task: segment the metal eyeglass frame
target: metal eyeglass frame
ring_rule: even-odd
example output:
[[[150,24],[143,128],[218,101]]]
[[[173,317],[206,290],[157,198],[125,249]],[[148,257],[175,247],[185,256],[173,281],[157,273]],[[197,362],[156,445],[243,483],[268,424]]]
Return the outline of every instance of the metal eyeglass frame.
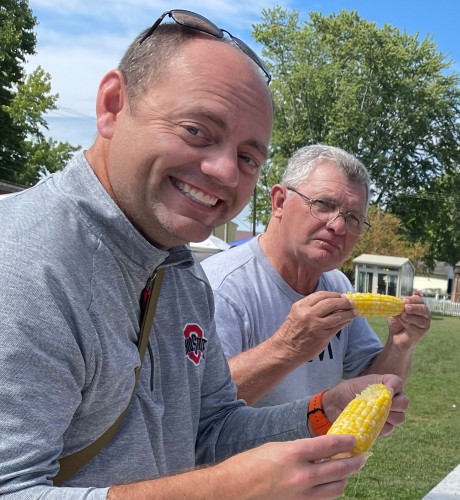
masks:
[[[352,212],[346,212],[338,210],[337,214],[333,217],[327,220],[322,219],[313,213],[312,208],[315,204],[315,202],[321,202],[325,203],[325,201],[320,199],[311,198],[304,194],[291,187],[286,187],[286,189],[295,193],[305,200],[309,204],[310,208],[310,212],[313,217],[318,220],[328,223],[333,221],[340,215],[344,218],[346,225],[348,231],[356,236],[361,236],[365,235],[372,226],[369,222],[364,216],[360,216],[362,219],[363,224],[362,228],[360,232],[353,231],[348,224],[348,220],[351,215],[357,218],[356,214]],[[329,204],[334,205],[338,208],[337,203],[330,201]]]

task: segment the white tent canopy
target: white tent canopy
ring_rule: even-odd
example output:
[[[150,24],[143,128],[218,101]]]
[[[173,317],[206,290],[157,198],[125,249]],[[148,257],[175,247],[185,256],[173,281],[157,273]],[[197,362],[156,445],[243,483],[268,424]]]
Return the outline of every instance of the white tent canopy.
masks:
[[[211,234],[207,239],[201,242],[193,242],[189,244],[190,247],[200,261],[207,257],[211,255],[230,248],[230,246],[226,242],[219,238]]]

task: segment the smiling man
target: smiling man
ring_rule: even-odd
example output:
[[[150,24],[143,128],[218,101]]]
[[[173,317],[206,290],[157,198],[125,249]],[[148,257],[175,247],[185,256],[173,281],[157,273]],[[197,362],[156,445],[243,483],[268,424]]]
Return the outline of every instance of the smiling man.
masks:
[[[0,496],[4,499],[66,498],[71,499],[285,498],[290,497],[335,498],[343,493],[346,477],[362,468],[365,458],[359,456],[327,462],[322,459],[350,450],[356,442],[352,436],[316,436],[307,419],[308,399],[278,408],[254,409],[236,399],[236,389],[215,328],[212,291],[201,268],[185,242],[205,240],[214,227],[232,219],[247,203],[267,154],[273,120],[268,71],[249,47],[201,16],[187,11],[175,10],[164,14],[132,43],[117,69],[109,72],[100,83],[96,105],[98,135],[93,145],[74,159],[62,172],[56,173],[34,187],[1,201],[0,280]],[[395,395],[385,434],[403,422],[407,401],[398,376],[371,376],[337,386],[323,400],[323,412],[333,421],[346,404],[369,383],[384,382]],[[145,306],[156,271],[164,276],[153,324],[144,332],[150,314]],[[111,435],[96,451],[87,451],[108,429]],[[138,345],[150,334],[147,356]]]
[[[299,149],[290,159],[280,184],[274,185],[271,190],[272,215],[265,233],[246,244],[208,258],[202,263],[215,294],[217,330],[238,388],[238,396],[257,406],[281,404],[321,392],[346,379],[368,373],[394,373],[408,380],[414,348],[429,328],[431,317],[427,307],[417,295],[404,299],[405,311],[399,316],[390,318],[388,339],[383,349],[377,336],[364,318],[357,318],[351,302],[340,294],[352,290],[350,281],[337,269],[351,253],[359,238],[370,228],[366,217],[369,198],[369,177],[365,166],[351,155],[338,148],[325,145],[313,145]]]

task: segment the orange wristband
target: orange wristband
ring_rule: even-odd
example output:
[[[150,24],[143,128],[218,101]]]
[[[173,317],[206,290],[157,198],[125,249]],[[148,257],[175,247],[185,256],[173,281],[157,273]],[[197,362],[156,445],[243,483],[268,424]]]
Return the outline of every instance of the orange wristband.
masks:
[[[322,405],[322,401],[324,393],[327,392],[327,389],[317,394],[311,398],[309,403],[307,416],[309,420],[311,427],[317,436],[325,435],[331,426],[332,425],[326,416]]]

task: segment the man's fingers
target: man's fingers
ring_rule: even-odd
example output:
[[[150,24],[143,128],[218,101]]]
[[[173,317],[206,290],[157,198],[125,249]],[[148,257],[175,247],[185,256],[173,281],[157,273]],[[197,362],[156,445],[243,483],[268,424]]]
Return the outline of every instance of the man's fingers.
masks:
[[[355,311],[350,301],[346,298],[334,292],[317,292],[299,301],[299,312],[312,313],[319,318],[324,318],[331,319],[332,315],[338,318],[343,318],[345,313],[349,313],[348,321],[352,320],[356,315]]]
[[[313,485],[309,487],[309,494],[308,498],[322,498],[320,499],[337,498],[343,494],[346,484],[346,479],[351,475],[357,472],[364,466],[366,459],[365,455],[357,455],[352,457],[344,458],[333,460],[323,460],[314,464],[314,481]],[[326,449],[333,454],[348,452],[355,441],[351,436],[323,436],[311,441],[320,441],[323,447],[323,453]],[[334,437],[344,438],[339,441],[327,440]]]
[[[318,462],[341,453],[345,453],[351,450],[356,445],[356,438],[351,435],[324,435],[313,439],[309,438],[296,441],[299,445],[299,449],[298,452],[301,453],[305,460],[312,462]]]

